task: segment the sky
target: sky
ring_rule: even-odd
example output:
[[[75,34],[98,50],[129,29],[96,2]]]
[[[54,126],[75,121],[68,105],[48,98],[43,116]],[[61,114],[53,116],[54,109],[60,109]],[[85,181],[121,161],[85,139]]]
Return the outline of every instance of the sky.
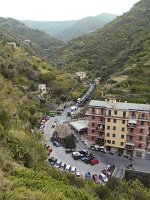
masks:
[[[47,21],[58,21],[69,20],[80,19],[89,16],[94,16],[98,15],[102,13],[107,13],[120,15],[129,10],[136,2],[141,1],[139,0],[1,0],[0,5],[0,17],[9,17],[14,18],[20,20],[26,20]]]

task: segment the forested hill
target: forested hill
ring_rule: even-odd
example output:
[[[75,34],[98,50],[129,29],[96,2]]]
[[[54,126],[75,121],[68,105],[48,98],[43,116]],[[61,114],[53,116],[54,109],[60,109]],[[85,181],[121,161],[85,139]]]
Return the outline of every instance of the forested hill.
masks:
[[[37,55],[41,57],[41,58],[48,59],[50,55],[52,55],[60,48],[63,43],[59,40],[55,38],[51,37],[47,34],[41,31],[32,29],[26,26],[21,22],[17,20],[10,18],[4,18],[0,17],[0,27],[1,27],[16,35],[18,39],[19,41],[20,39],[20,44],[34,55]]]
[[[66,42],[67,41],[71,40],[73,38],[77,38],[78,36],[82,36],[89,33],[94,31],[102,27],[106,24],[113,20],[115,17],[116,19],[116,15],[112,14],[104,13],[97,16],[91,17],[87,17],[79,20],[61,21],[48,21],[42,22],[26,20],[23,21],[26,25],[32,28],[36,28],[40,30],[42,30],[50,35],[59,39]]]
[[[80,38],[71,41],[61,50],[60,54],[55,58],[59,66],[67,69],[72,72],[77,70],[82,69],[89,71],[95,77],[101,77],[101,82],[105,82],[109,80],[109,84],[107,84],[104,94],[109,93],[117,95],[121,95],[140,94],[141,96],[135,97],[130,98],[130,101],[150,102],[149,96],[150,74],[150,15],[150,0],[143,0],[134,5],[134,6],[130,11],[117,18],[103,28],[98,30],[95,32]],[[144,92],[145,96],[143,96]]]

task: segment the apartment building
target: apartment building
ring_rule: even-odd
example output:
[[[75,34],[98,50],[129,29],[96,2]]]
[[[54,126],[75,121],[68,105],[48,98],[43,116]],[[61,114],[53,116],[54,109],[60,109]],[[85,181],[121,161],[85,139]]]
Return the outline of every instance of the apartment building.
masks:
[[[150,105],[146,104],[139,104],[123,102],[117,102],[116,99],[111,99],[103,101],[92,100],[89,105],[88,110],[88,140],[90,144],[96,144],[105,145],[107,149],[112,152],[116,152],[130,155],[133,154],[137,156],[144,157],[147,149],[149,137],[150,127]]]

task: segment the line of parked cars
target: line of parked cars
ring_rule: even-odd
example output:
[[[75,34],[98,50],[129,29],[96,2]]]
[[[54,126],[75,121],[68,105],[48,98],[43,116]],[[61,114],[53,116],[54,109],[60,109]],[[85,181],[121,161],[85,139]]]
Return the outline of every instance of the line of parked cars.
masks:
[[[107,169],[103,169],[101,174],[98,176],[98,174],[94,174],[92,175],[92,179],[93,179],[96,184],[97,182],[97,184],[102,182],[103,184],[108,182],[109,177],[111,176],[116,167],[116,165],[108,165],[108,168]]]
[[[82,176],[80,175],[82,174],[78,171],[77,171],[76,167],[72,167],[71,165],[68,165],[53,157],[49,157],[48,159],[49,165],[50,163],[53,167],[62,171],[68,172],[68,173],[76,175],[78,177]]]
[[[90,153],[89,155],[88,152],[88,151],[83,149],[78,151],[73,151],[72,154],[73,159],[75,160],[79,159],[85,163],[88,164],[95,165],[99,163],[99,159],[96,158],[94,154]]]

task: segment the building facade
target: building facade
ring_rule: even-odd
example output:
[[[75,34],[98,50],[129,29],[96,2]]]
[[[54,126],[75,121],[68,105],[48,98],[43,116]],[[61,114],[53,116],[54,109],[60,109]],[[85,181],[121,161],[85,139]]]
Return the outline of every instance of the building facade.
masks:
[[[96,144],[105,145],[107,149],[112,152],[116,152],[125,154],[129,155],[134,154],[143,158],[147,149],[149,137],[150,125],[150,105],[146,104],[139,104],[123,102],[117,102],[116,99],[111,99],[103,101],[92,100],[89,105],[88,110],[88,140],[90,144]]]

